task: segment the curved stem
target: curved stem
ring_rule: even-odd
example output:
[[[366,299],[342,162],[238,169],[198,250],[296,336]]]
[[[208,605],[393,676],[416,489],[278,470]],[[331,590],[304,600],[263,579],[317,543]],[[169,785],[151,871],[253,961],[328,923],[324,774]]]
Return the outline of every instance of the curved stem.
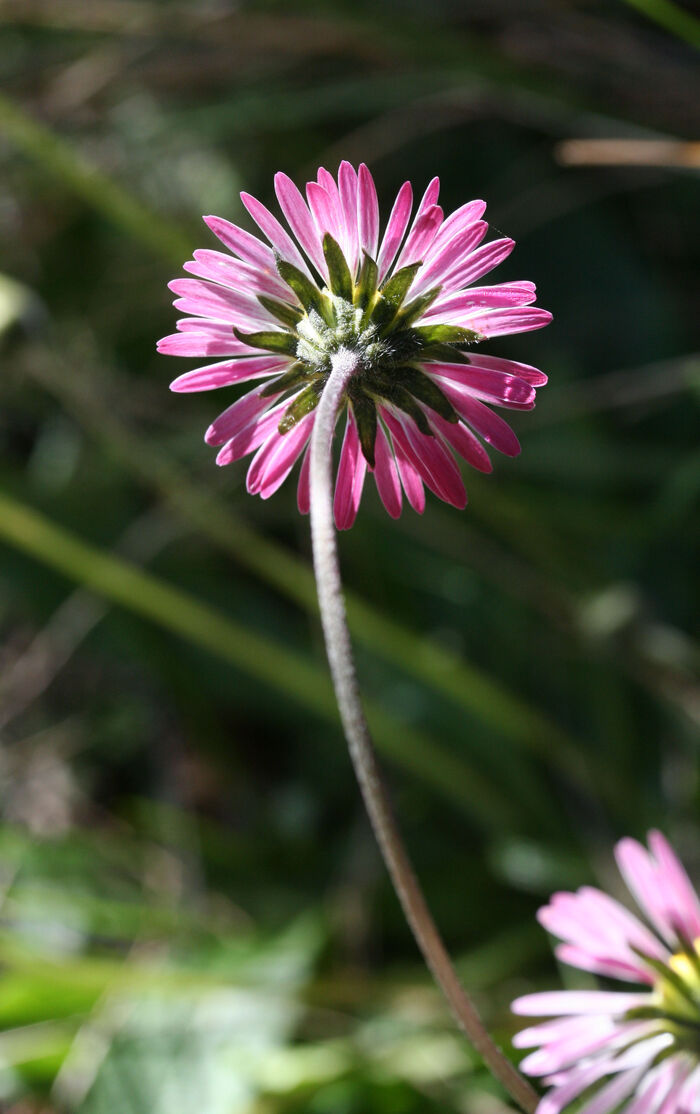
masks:
[[[333,517],[332,444],[337,414],[347,384],[357,367],[357,357],[351,350],[342,349],[334,355],[332,370],[318,405],[310,444],[310,511],[314,566],[326,647],[341,718],[352,760],[371,823],[396,892],[411,929],[428,966],[444,994],[459,1025],[493,1074],[527,1114],[533,1113],[539,1101],[536,1093],[495,1044],[487,1032],[471,1000],[461,985],[427,905],[402,841],[380,773],[362,706],[346,618]]]

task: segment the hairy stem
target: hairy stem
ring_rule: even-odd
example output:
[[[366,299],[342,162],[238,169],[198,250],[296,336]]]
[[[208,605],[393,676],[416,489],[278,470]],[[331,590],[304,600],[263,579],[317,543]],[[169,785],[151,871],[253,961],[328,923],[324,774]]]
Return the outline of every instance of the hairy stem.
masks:
[[[342,348],[334,355],[331,373],[317,408],[310,445],[310,510],[314,566],[326,647],[341,718],[351,757],[371,823],[396,892],[414,936],[429,968],[444,994],[459,1025],[493,1074],[527,1114],[534,1112],[538,1102],[536,1093],[495,1044],[487,1032],[471,1000],[461,985],[427,905],[402,841],[380,773],[362,706],[346,618],[333,517],[333,482],[331,449],[337,414],[347,383],[357,368],[356,353]]]

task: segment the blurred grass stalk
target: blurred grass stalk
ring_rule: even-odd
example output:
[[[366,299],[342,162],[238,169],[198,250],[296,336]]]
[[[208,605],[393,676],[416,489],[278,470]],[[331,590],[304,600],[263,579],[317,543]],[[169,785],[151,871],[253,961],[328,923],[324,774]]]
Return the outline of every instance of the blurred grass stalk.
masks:
[[[0,537],[80,584],[199,646],[296,701],[336,727],[337,711],[329,680],[323,670],[284,647],[219,614],[216,610],[125,560],[91,546],[7,494],[0,494]],[[495,829],[513,807],[493,786],[465,763],[414,728],[399,721],[377,704],[367,701],[367,712],[381,750],[402,766],[436,788],[476,819],[485,830]]]

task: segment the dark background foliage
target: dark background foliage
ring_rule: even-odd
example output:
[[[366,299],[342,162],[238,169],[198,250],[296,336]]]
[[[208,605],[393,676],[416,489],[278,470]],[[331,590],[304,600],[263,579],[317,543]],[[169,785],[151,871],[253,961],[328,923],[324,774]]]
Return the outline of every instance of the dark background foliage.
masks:
[[[513,994],[573,978],[556,970],[533,913],[552,890],[594,880],[620,892],[610,853],[615,838],[662,826],[698,877],[697,516],[699,359],[693,354],[697,314],[698,22],[689,7],[660,0],[608,3],[531,0],[251,3],[120,0],[6,0],[0,6],[1,415],[0,580],[2,754],[0,758],[0,1105],[10,1111],[380,1114],[417,1110],[498,1111],[503,1100],[453,1029],[421,966],[373,847],[335,717],[310,579],[308,530],[288,484],[267,504],[245,495],[243,465],[218,472],[201,436],[221,399],[168,394],[168,381],[187,365],[153,354],[175,319],[166,285],[195,247],[211,245],[201,212],[244,221],[239,189],[272,201],[272,174],[281,167],[298,180],[344,158],[371,165],[385,211],[406,176],[420,189],[438,172],[447,209],[484,196],[492,224],[519,242],[498,278],[535,278],[553,326],[489,348],[545,368],[552,378],[534,413],[513,415],[525,451],[487,477],[468,475],[470,505],[463,514],[430,500],[425,514],[390,522],[369,487],[355,528],[340,541],[363,687],[406,835],[440,924],[489,1023],[507,1043]]]

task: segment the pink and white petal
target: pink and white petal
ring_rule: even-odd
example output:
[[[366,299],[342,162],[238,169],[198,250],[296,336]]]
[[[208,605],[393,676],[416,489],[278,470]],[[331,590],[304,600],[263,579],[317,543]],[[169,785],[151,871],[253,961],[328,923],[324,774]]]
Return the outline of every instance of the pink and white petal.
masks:
[[[203,357],[234,356],[254,353],[259,351],[241,342],[233,335],[231,326],[227,326],[218,333],[211,329],[203,330],[205,323],[202,319],[197,319],[200,330],[189,330],[168,335],[157,342],[157,350],[160,354],[187,357]]]
[[[657,861],[659,876],[663,880],[669,899],[669,908],[677,919],[677,923],[688,939],[693,940],[700,936],[700,900],[683,866],[663,834],[653,829],[648,836],[649,846]]]
[[[477,248],[443,280],[441,295],[434,304],[436,306],[453,291],[470,285],[495,268],[510,255],[515,245],[515,241],[509,238],[502,238],[483,245]]]
[[[294,235],[322,277],[327,280],[327,269],[317,228],[302,195],[292,180],[285,173],[279,172],[274,177],[275,192],[280,206]]]
[[[260,417],[272,404],[272,399],[262,396],[263,385],[247,393],[220,413],[207,430],[204,438],[206,443],[213,446],[221,445],[233,438],[239,433],[253,423],[257,422]]]
[[[257,199],[242,191],[240,196],[246,208],[274,249],[281,257],[294,265],[310,278],[312,278],[305,261],[293,241],[273,214]]]
[[[307,183],[306,191],[310,209],[313,217],[321,242],[327,232],[338,242],[341,236],[340,219],[340,214],[333,203],[333,200],[325,189],[316,182]]]
[[[241,259],[252,265],[273,271],[275,267],[274,252],[257,238],[241,228],[222,218],[211,215],[203,218],[208,227],[226,247]]]
[[[677,921],[681,911],[674,908],[666,881],[649,852],[643,846],[632,839],[623,839],[616,845],[615,854],[618,865],[628,887],[638,903],[651,922],[670,945],[675,946],[677,942]]]
[[[297,490],[297,504],[300,513],[304,515],[308,514],[310,510],[310,449],[306,449],[300,471]]]
[[[514,1047],[519,1049],[553,1045],[575,1038],[586,1037],[595,1032],[612,1032],[616,1025],[612,1017],[601,1012],[600,1014],[593,1014],[558,1017],[541,1024],[524,1029],[515,1034],[512,1042]]]
[[[524,281],[517,281],[490,286],[474,287],[451,295],[441,301],[440,309],[436,310],[432,304],[425,313],[425,321],[438,317],[442,321],[457,321],[484,308],[496,308],[501,309],[530,305],[536,298],[535,283]]]
[[[469,366],[481,367],[506,373],[525,380],[535,387],[540,387],[547,383],[547,376],[540,370],[530,365],[515,361],[477,353],[468,356]]]
[[[356,427],[352,416],[348,413],[344,438],[342,444],[334,497],[334,514],[337,530],[348,530],[354,523],[360,502],[366,469],[366,462],[362,453]]]
[[[409,293],[414,297],[433,286],[439,285],[464,261],[483,238],[488,230],[488,225],[484,222],[479,222],[470,229],[464,232],[460,236],[442,243],[438,251],[436,244],[444,229],[444,224],[425,256],[424,266],[417,275]]]
[[[277,374],[282,374],[293,362],[285,357],[259,355],[220,362],[194,369],[179,376],[170,385],[170,390],[177,393],[184,393],[206,391]]]
[[[398,193],[387,224],[378,257],[378,281],[381,283],[391,267],[395,259],[409,222],[412,207],[413,195],[411,184],[407,181],[403,184]]]
[[[488,225],[480,220],[486,208],[486,203],[480,200],[474,200],[463,205],[453,212],[446,218],[426,259],[426,264],[432,261],[435,253],[441,250],[445,244],[461,236],[479,222]]]
[[[291,304],[298,305],[298,301],[290,288],[282,281],[277,272],[250,265],[232,258],[224,253],[209,249],[197,249],[194,253],[194,259],[185,263],[184,268],[187,272],[201,278],[247,294],[255,299],[259,294],[268,295]]]
[[[181,297],[174,301],[174,306],[183,312],[196,316],[210,318],[234,325],[246,331],[254,331],[262,329],[279,328],[279,322],[253,297],[198,279],[184,279],[175,279],[168,284],[170,289]]]
[[[655,979],[644,969],[640,963],[636,964],[620,960],[613,960],[601,955],[592,954],[588,949],[574,945],[562,944],[555,947],[555,956],[563,963],[591,973],[603,975],[624,981],[645,983],[652,985]]]
[[[281,486],[308,443],[316,414],[312,413],[307,415],[288,432],[283,435],[273,436],[261,446],[252,461],[247,476],[247,489],[250,494],[259,494],[262,499],[267,499]]]
[[[648,1003],[649,997],[644,993],[611,992],[594,990],[563,990],[535,993],[519,997],[511,1004],[511,1010],[518,1015],[529,1016],[574,1016],[592,1014],[623,1014],[628,1010]]]
[[[375,445],[375,465],[373,472],[378,493],[386,510],[392,518],[398,518],[402,510],[402,498],[401,483],[392,450],[381,422],[378,421]]]
[[[506,422],[482,403],[456,384],[443,379],[440,384],[443,391],[467,425],[471,426],[484,440],[498,451],[509,456],[517,456],[522,449],[514,432]]]
[[[317,176],[318,183],[326,192],[330,199],[331,209],[334,215],[334,226],[336,230],[335,237],[347,261],[347,249],[345,215],[337,183],[332,174],[324,168],[319,168]]]
[[[674,1083],[675,1073],[674,1065],[667,1060],[656,1067],[651,1069],[639,1086],[634,1099],[625,1109],[625,1114],[654,1114],[665,1099]]]
[[[544,327],[551,322],[553,316],[550,312],[538,307],[525,308],[516,307],[492,310],[480,310],[465,316],[460,320],[460,325],[474,330],[481,336],[488,338],[536,330]]]
[[[359,259],[358,197],[358,180],[356,172],[350,163],[345,160],[340,164],[338,178],[339,184],[339,192],[342,206],[348,252],[347,260],[352,274],[356,275]]]
[[[483,473],[490,473],[493,469],[493,465],[486,450],[476,436],[461,422],[449,422],[439,415],[433,413],[430,418],[431,424],[438,432],[441,437],[448,442],[451,446],[470,466]]]
[[[587,1023],[581,1023],[581,1019],[574,1019],[578,1022],[561,1040],[556,1040],[528,1055],[520,1065],[522,1071],[531,1076],[545,1076],[562,1071],[573,1066],[612,1043],[619,1032],[617,1024],[609,1018],[592,1017],[587,1019]]]
[[[542,1098],[537,1108],[536,1114],[560,1114],[573,1101],[590,1086],[603,1077],[609,1070],[609,1066],[606,1061],[583,1066],[566,1073],[565,1078]]]
[[[633,1093],[644,1073],[645,1067],[631,1069],[621,1073],[604,1087],[593,1097],[580,1108],[579,1114],[608,1114],[613,1111]]]
[[[410,459],[418,471],[423,481],[439,498],[461,509],[466,505],[467,497],[462,478],[453,456],[436,438],[422,434],[412,420],[386,412],[386,422],[393,439]]]
[[[421,262],[434,239],[443,218],[443,211],[439,206],[435,205],[426,210],[414,223],[396,262],[396,270]]]
[[[402,449],[395,439],[391,436],[390,441],[393,450],[399,476],[405,494],[410,506],[418,513],[423,514],[425,507],[425,494],[422,481],[416,467]],[[379,410],[379,415],[385,424],[389,412],[382,406]]]
[[[360,251],[366,251],[372,259],[376,260],[379,234],[379,208],[375,184],[371,174],[364,162],[359,168],[358,179],[358,223]]]
[[[445,379],[458,384],[475,396],[488,402],[508,408],[531,409],[535,404],[535,389],[523,380],[502,372],[466,365],[424,365],[425,372],[441,386]]]
[[[289,403],[289,399],[267,411],[230,439],[219,452],[216,458],[216,463],[220,466],[227,465],[254,451],[270,437],[278,433],[277,427]]]
[[[673,1061],[676,1067],[676,1074],[672,1085],[667,1096],[659,1107],[658,1114],[683,1114],[678,1104],[689,1072],[689,1065],[678,1057],[674,1057]]]

